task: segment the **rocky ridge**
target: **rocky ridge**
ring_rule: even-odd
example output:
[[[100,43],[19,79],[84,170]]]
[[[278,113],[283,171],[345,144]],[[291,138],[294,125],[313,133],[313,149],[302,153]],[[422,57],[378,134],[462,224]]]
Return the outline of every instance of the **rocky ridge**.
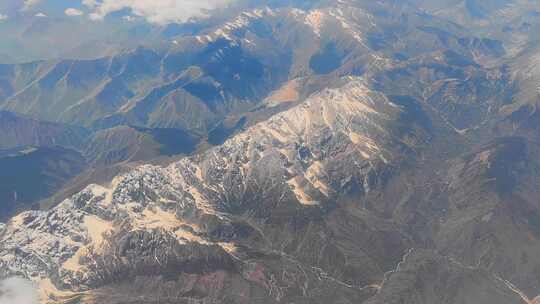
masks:
[[[387,277],[411,253],[412,241],[389,222],[346,202],[351,198],[365,196],[384,184],[405,155],[416,152],[415,145],[429,140],[429,132],[409,132],[400,122],[400,117],[411,109],[393,103],[384,94],[371,90],[363,79],[345,77],[336,85],[312,96],[297,106],[250,128],[202,155],[184,159],[165,168],[146,165],[116,178],[109,188],[93,185],[49,211],[33,211],[22,213],[8,222],[1,232],[0,265],[6,274],[21,275],[39,283],[43,303],[78,299],[84,303],[154,303],[158,298],[166,303],[229,301],[240,303],[259,297],[262,304],[288,300],[324,302],[337,297],[344,303],[363,301],[385,290]],[[515,294],[497,282],[506,299],[519,303]],[[493,279],[472,271],[492,289]],[[458,279],[466,270],[459,266],[454,270]],[[148,284],[161,287],[153,291],[141,287]],[[140,290],[134,291],[132,286],[141,286]]]

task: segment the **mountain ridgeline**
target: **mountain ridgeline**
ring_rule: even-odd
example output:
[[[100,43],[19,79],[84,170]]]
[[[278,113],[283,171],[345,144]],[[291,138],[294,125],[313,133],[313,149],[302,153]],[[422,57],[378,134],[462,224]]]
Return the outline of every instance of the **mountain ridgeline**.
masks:
[[[91,59],[60,59],[0,65],[0,167],[14,169],[0,173],[0,220],[7,222],[0,227],[0,279],[19,275],[36,283],[42,303],[128,304],[173,303],[507,304],[540,304],[540,78],[539,61],[540,6],[533,0],[417,0],[395,1],[342,0],[338,1],[245,1],[224,11],[222,16],[154,28],[158,42],[146,40],[140,46]]]

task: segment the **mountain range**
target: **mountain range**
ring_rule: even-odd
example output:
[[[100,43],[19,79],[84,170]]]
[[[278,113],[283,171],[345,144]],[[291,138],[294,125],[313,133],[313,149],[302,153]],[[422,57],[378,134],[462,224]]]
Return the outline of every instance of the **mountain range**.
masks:
[[[418,0],[396,1],[341,0],[337,1],[241,1],[206,18],[166,25],[141,22],[152,34],[121,43],[126,48],[86,55],[49,55],[29,62],[13,60],[0,66],[0,150],[1,175],[0,278],[20,276],[35,282],[41,303],[206,303],[527,304],[540,304],[540,84],[539,3],[529,0]],[[102,22],[120,22],[112,17]]]

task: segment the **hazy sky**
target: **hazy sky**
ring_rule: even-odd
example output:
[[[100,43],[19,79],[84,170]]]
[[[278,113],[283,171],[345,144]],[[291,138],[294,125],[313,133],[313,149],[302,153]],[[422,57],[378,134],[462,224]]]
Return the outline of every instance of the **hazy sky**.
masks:
[[[69,16],[81,16],[85,15],[94,20],[99,20],[114,12],[130,9],[133,15],[147,19],[149,22],[162,24],[174,22],[182,22],[187,20],[192,17],[198,17],[205,16],[209,10],[221,7],[230,3],[235,0],[72,0],[74,3],[73,7],[66,8],[65,14]],[[24,9],[28,9],[33,7],[37,4],[47,4],[47,1],[55,1],[53,0],[25,0]]]

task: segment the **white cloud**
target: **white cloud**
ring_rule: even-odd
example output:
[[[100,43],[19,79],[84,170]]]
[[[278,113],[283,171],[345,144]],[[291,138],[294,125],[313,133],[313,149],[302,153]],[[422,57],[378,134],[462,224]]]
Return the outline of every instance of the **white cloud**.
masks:
[[[24,1],[23,10],[27,10],[31,8],[33,6],[37,4],[43,0],[26,0]]]
[[[35,17],[47,17],[47,15],[41,12],[36,14],[35,13]]]
[[[15,278],[10,278],[0,281],[0,303],[21,304],[38,304],[39,300],[37,289],[34,283],[24,279],[13,277]]]
[[[83,14],[85,13],[80,10],[73,8],[69,8],[65,10],[65,15],[70,16],[78,16],[85,15]]]
[[[193,17],[202,17],[207,15],[210,10],[227,5],[234,0],[83,0],[83,4],[94,10],[90,17],[95,20],[100,20],[111,13],[120,11],[126,9],[130,9],[134,15],[146,18],[149,22],[163,24],[175,22],[184,22]]]
[[[0,15],[0,22],[8,19],[9,17],[7,15],[1,14]]]

